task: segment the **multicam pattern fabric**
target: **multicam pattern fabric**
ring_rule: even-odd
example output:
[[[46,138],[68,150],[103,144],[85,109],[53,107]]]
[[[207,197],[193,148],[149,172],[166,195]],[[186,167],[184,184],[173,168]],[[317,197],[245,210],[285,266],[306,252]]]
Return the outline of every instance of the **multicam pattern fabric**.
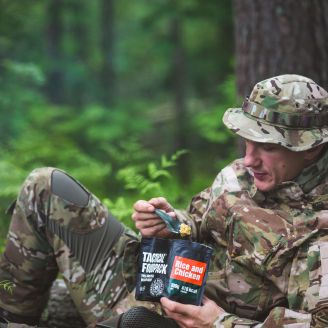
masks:
[[[24,324],[10,323],[7,324],[3,327],[8,328],[35,328],[38,326],[32,326]]]
[[[87,258],[89,253],[90,261],[94,260],[99,249],[88,249],[88,241],[91,236],[105,228],[108,217],[108,211],[95,196],[88,192],[89,196],[88,204],[83,207],[76,206],[53,194],[50,189],[52,168],[44,168],[33,171],[28,177],[24,183],[14,208],[5,251],[0,262],[0,281],[10,281],[12,289],[0,288],[0,308],[13,314],[26,317],[37,321],[47,301],[48,291],[58,272],[62,274],[78,311],[87,323],[103,320],[114,314],[127,310],[132,305],[123,300],[128,294],[125,280],[122,274],[123,267],[127,268],[125,277],[129,283],[131,273],[129,260],[135,262],[136,238],[133,232],[127,229],[118,237],[115,244],[108,254],[95,265],[82,265],[76,256],[73,247],[69,248],[65,242],[49,229],[48,222],[53,221],[62,228],[66,228],[79,237],[77,249],[81,248]],[[124,260],[124,252],[133,252],[133,256],[129,256]],[[100,239],[97,245],[102,248]]]
[[[327,153],[320,161],[305,170],[294,181],[284,182],[274,191],[263,193],[256,189],[252,176],[243,164],[243,160],[237,160],[222,170],[215,180],[212,186],[194,198],[187,212],[177,211],[179,219],[192,225],[193,240],[210,243],[215,248],[205,294],[228,312],[216,320],[214,327],[244,327],[297,328],[316,327],[328,327],[328,167],[323,165],[328,159]],[[321,180],[316,179],[317,174],[321,175]],[[311,177],[315,183],[310,183]]]
[[[294,151],[300,151],[312,148],[328,141],[328,93],[313,81],[305,77],[297,75],[282,75],[259,82],[254,88],[250,96],[245,101],[242,108],[231,108],[226,111],[223,120],[226,126],[234,132],[243,137],[255,141],[279,144]]]

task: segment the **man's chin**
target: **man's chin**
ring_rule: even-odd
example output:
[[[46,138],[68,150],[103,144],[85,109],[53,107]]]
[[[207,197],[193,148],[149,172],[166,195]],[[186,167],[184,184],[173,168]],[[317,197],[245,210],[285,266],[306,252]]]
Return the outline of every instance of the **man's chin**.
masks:
[[[254,184],[255,182],[255,185],[259,191],[266,192],[273,191],[271,190],[275,189],[275,184],[273,182],[267,181],[260,181],[256,179],[255,178]]]

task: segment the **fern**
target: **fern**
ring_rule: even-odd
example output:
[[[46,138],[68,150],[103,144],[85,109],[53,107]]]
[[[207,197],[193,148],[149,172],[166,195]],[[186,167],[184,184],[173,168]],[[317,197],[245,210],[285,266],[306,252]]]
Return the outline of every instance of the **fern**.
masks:
[[[9,294],[13,294],[13,291],[16,286],[14,283],[8,280],[2,280],[4,281],[0,281],[0,289],[2,289],[9,293]]]
[[[169,157],[162,155],[159,163],[153,161],[145,164],[139,165],[128,166],[119,170],[117,175],[117,179],[124,183],[124,189],[130,192],[129,199],[127,197],[119,197],[115,200],[107,198],[103,199],[104,204],[108,207],[113,214],[127,225],[132,226],[131,219],[132,209],[132,205],[138,198],[147,198],[169,194],[166,182],[172,178],[170,170],[176,166],[178,159],[187,152],[184,150],[180,150]],[[170,190],[170,195],[172,195],[172,190]]]
[[[117,177],[122,181],[123,181],[125,189],[130,190],[138,190],[140,195],[144,196],[150,193],[163,193],[162,183],[161,183],[163,179],[170,179],[172,176],[168,169],[176,166],[177,161],[179,157],[186,153],[185,149],[174,153],[169,159],[164,155],[162,155],[160,163],[151,162],[143,166],[129,166],[119,170]]]

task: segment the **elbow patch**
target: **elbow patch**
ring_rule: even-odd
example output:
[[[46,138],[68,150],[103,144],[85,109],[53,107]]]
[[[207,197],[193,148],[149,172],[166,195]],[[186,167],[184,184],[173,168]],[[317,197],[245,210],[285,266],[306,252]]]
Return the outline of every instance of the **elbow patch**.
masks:
[[[51,178],[51,191],[56,195],[66,201],[79,207],[84,207],[88,205],[89,199],[89,194],[84,188],[84,187],[71,177],[64,172],[57,170],[53,170]]]

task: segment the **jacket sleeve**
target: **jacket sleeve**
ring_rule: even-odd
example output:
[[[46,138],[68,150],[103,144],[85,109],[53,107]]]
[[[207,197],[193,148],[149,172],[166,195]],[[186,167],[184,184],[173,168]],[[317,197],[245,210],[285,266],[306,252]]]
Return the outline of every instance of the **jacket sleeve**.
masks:
[[[309,242],[303,244],[294,256],[293,261],[294,265],[289,276],[288,289],[288,298],[290,307],[295,310],[280,306],[273,307],[263,322],[260,322],[238,317],[234,314],[226,313],[217,319],[214,325],[215,328],[223,327],[226,328],[246,328],[250,327],[265,328],[319,328],[328,327],[328,237],[326,232],[324,231],[314,236]]]
[[[192,229],[192,234],[191,239],[197,241],[203,241],[207,236],[203,234],[201,227],[203,222],[207,215],[207,211],[211,206],[220,196],[226,192],[237,192],[242,190],[243,188],[237,176],[236,171],[233,165],[229,165],[222,170],[216,177],[211,186],[200,192],[200,193],[193,197],[189,205],[186,210],[176,210],[177,216],[180,221],[185,223],[191,225]]]
[[[201,227],[203,216],[205,212],[208,205],[209,196],[212,188],[208,188],[193,197],[187,209],[188,210],[180,210],[176,209],[177,218],[182,222],[191,226],[192,236],[191,234],[191,239],[198,242],[201,238]]]
[[[213,327],[218,328],[282,328],[280,327],[289,328],[323,328],[328,326],[328,306],[321,309],[316,309],[316,312],[312,314],[304,312],[298,312],[282,307],[275,307],[269,314],[269,315],[264,322],[260,322],[253,320],[238,317],[232,314],[225,313],[225,314],[220,316],[214,323]]]

